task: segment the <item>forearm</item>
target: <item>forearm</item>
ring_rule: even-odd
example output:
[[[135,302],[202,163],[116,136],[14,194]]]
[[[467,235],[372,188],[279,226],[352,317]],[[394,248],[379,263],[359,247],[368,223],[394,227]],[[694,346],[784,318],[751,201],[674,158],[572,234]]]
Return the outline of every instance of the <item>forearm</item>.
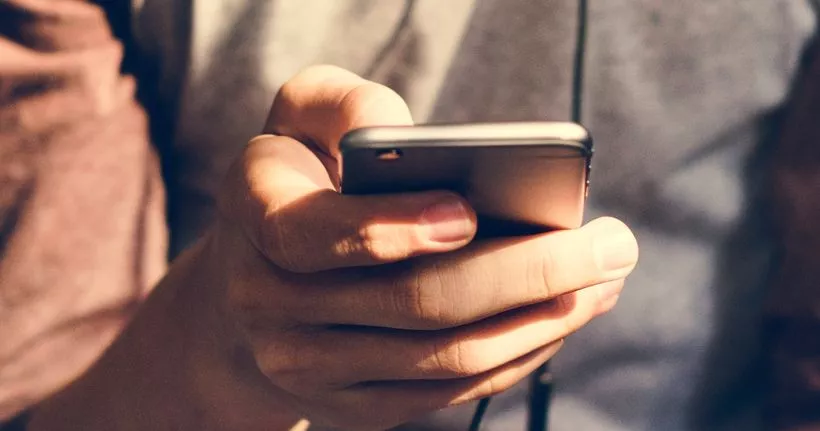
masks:
[[[273,388],[257,371],[255,365],[240,346],[228,342],[230,328],[224,325],[220,310],[214,306],[213,296],[221,293],[219,277],[204,268],[215,269],[218,264],[209,254],[206,239],[181,256],[175,263],[130,325],[94,367],[73,385],[36,409],[29,429],[35,431],[72,430],[76,429],[117,431],[124,430],[289,430],[298,423],[298,418],[278,400]]]

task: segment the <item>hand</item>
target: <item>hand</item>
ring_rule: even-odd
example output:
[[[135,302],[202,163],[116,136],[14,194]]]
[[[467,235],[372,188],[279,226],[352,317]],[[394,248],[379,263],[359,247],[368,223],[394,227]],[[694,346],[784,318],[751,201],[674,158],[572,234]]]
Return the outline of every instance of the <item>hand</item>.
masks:
[[[232,170],[221,205],[223,217],[211,245],[225,275],[227,314],[236,324],[235,338],[269,382],[265,382],[277,402],[290,406],[315,423],[355,429],[383,429],[427,412],[491,395],[509,388],[555,354],[565,337],[614,305],[625,280],[637,261],[637,244],[627,226],[613,219],[599,219],[579,229],[534,236],[471,243],[476,227],[475,214],[459,196],[442,191],[382,196],[345,196],[338,193],[339,157],[337,142],[346,131],[363,126],[412,124],[405,102],[391,90],[334,67],[311,67],[283,86],[272,108],[265,135],[255,138]]]

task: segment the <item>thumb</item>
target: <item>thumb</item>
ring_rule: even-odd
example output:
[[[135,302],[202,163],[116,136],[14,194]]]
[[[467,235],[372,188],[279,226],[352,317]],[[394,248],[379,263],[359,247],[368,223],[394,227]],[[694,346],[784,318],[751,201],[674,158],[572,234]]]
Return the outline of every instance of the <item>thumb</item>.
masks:
[[[310,147],[322,161],[335,184],[339,184],[340,168],[339,140],[348,132],[354,129],[372,126],[412,125],[413,121],[409,109],[401,96],[386,86],[366,80],[353,73],[335,66],[321,65],[307,68],[288,80],[277,93],[264,132],[293,138]]]
[[[338,194],[327,181],[319,182],[308,173],[317,169],[294,169],[295,165],[319,164],[308,149],[287,137],[264,136],[255,139],[249,146],[244,159],[244,184],[239,186],[250,192],[250,199],[234,200],[234,207],[245,206],[243,224],[252,241],[263,254],[279,267],[295,272],[311,272],[336,268],[383,264],[422,254],[450,251],[468,244],[475,234],[476,220],[474,212],[462,198],[450,192],[438,191],[389,195],[349,196]]]

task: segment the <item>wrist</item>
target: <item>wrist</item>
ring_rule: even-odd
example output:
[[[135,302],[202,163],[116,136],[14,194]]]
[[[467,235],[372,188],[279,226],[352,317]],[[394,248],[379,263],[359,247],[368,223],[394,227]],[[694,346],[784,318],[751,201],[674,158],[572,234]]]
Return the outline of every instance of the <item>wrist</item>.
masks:
[[[197,319],[185,319],[182,323],[189,345],[186,358],[186,385],[191,396],[195,397],[208,424],[215,430],[300,430],[304,428],[295,407],[287,403],[279,390],[259,370],[249,346],[237,328],[231,315],[225,307],[225,298],[228,280],[224,275],[236,273],[236,269],[223,267],[228,260],[224,253],[233,253],[238,245],[233,243],[239,235],[221,235],[215,233],[205,239],[199,258],[199,280],[195,283],[186,284],[179,295],[181,302],[192,305],[191,315]],[[201,268],[207,268],[207,272],[201,272]]]
[[[231,345],[226,329],[229,325],[221,314],[218,298],[222,291],[219,269],[215,264],[211,239],[206,238],[178,259],[131,323],[99,361],[84,375],[73,384],[35,409],[29,430],[83,429],[88,430],[189,430],[221,430],[246,429],[289,430],[299,420],[271,394],[266,381],[257,381],[241,373],[252,375],[252,370],[244,370],[239,345]]]

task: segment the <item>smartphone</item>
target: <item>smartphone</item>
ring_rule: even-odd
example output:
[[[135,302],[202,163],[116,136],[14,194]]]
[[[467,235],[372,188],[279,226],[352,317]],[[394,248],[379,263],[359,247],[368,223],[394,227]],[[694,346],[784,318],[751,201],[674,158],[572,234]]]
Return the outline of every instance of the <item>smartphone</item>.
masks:
[[[354,195],[409,192],[433,190],[449,190],[463,195],[478,214],[478,232],[481,237],[525,235],[556,229],[576,228],[582,224],[584,204],[588,191],[593,145],[592,139],[587,130],[578,124],[565,122],[516,122],[508,123],[454,124],[364,128],[348,132],[339,143],[342,156],[342,193]]]

